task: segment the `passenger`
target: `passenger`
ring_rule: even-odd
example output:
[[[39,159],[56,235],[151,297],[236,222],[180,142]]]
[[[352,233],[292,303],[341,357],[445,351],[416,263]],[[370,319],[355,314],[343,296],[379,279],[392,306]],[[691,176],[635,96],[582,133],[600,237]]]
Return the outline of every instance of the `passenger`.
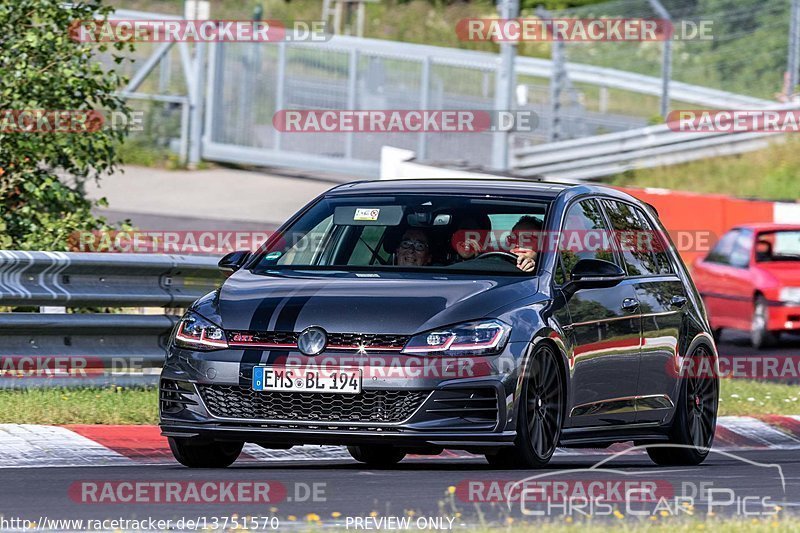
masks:
[[[416,228],[409,228],[403,234],[395,252],[395,264],[399,266],[426,266],[431,264],[432,258],[430,247],[430,240],[427,234],[424,230]]]

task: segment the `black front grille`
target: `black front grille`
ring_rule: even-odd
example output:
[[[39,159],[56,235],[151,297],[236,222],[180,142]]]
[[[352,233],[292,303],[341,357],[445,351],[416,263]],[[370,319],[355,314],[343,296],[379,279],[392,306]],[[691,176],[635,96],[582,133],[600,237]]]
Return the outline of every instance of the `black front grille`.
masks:
[[[328,346],[332,347],[341,346],[364,346],[365,348],[376,347],[400,349],[404,347],[409,338],[408,336],[387,334],[367,334],[345,333],[328,333]]]
[[[267,331],[269,332],[245,331],[228,331],[228,342],[246,342],[276,344],[296,344],[297,340],[298,334],[293,332]]]
[[[414,413],[429,394],[427,391],[383,391],[365,390],[356,395],[321,393],[270,392],[254,391],[248,387],[229,385],[198,385],[199,391],[209,411],[215,416],[227,418],[321,422],[370,422],[387,423],[403,421]]]
[[[353,349],[362,347],[368,349],[401,350],[405,345],[410,337],[405,335],[387,334],[341,333],[327,333],[327,347],[331,349]],[[229,342],[239,345],[245,344],[272,345],[292,347],[296,346],[299,332],[271,331],[229,331],[227,334]]]

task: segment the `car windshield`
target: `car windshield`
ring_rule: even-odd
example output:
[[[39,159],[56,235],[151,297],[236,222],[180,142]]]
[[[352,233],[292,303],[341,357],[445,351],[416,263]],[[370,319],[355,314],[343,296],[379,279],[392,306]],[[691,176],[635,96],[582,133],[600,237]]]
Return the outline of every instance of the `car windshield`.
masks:
[[[779,230],[759,233],[756,242],[756,255],[758,262],[785,261],[800,261],[800,230]]]
[[[282,270],[365,271],[472,272],[505,275],[532,275],[536,272],[523,273],[516,265],[514,250],[535,250],[548,206],[546,201],[532,200],[495,199],[487,197],[459,197],[440,195],[403,195],[371,196],[322,198],[284,231],[270,239],[259,252],[259,258],[253,270],[260,273]]]

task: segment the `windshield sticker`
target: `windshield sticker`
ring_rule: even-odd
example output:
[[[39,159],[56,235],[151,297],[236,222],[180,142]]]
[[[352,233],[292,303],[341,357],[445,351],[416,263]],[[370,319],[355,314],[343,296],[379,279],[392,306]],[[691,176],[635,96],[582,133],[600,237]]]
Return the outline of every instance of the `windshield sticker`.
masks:
[[[353,220],[356,221],[377,221],[380,213],[380,209],[370,208],[357,208],[354,215]]]
[[[277,259],[281,257],[282,253],[281,251],[276,251],[268,253],[265,258],[268,260],[272,260]]]

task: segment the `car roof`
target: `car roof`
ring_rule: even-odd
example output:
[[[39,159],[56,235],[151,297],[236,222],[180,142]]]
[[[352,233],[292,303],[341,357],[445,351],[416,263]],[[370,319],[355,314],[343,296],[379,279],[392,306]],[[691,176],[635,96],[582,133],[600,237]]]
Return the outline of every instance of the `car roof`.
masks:
[[[600,193],[636,201],[632,196],[612,188],[596,185],[563,183],[499,177],[500,178],[408,179],[362,181],[343,184],[332,189],[325,195],[378,194],[394,193],[399,194],[434,194],[465,195],[488,194],[529,198],[554,198],[567,189],[575,195]]]
[[[756,232],[782,230],[796,230],[800,231],[800,224],[764,223],[751,223],[747,224],[740,224],[731,229],[748,229]]]

